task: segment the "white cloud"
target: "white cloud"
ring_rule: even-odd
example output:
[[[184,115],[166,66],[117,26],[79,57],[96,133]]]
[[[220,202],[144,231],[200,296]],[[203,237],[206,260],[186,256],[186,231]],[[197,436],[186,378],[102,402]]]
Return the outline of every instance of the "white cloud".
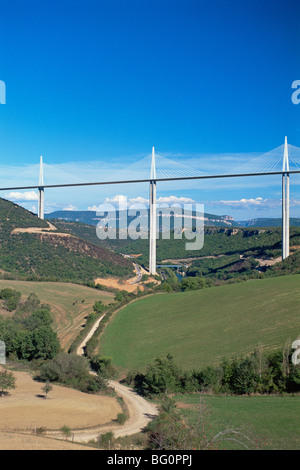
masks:
[[[7,199],[16,202],[36,201],[38,200],[38,196],[36,192],[34,191],[30,191],[22,193],[20,192],[15,192],[13,191],[3,196]]]
[[[87,210],[90,211],[95,211],[95,212],[99,211],[99,209],[100,205],[99,207],[95,205],[91,206],[89,206]]]
[[[119,205],[121,209],[125,209],[130,205],[138,204],[149,205],[149,199],[144,197],[139,196],[134,198],[128,198],[124,195],[119,194],[112,197],[106,197],[104,203],[105,204]],[[193,199],[185,197],[179,197],[173,195],[167,196],[157,198],[157,204],[172,204],[176,203],[181,204],[192,203],[196,203]],[[93,211],[98,211],[101,207],[101,205],[97,206],[98,205],[88,206],[88,210]]]
[[[128,203],[127,197],[124,195],[116,195],[111,198],[107,197],[105,199],[105,203],[108,204],[117,204],[122,207],[127,207]]]
[[[149,203],[149,199],[141,197],[142,196],[138,196],[140,197],[132,198],[129,199],[131,205],[132,204],[147,204]]]
[[[164,197],[159,197],[157,200],[158,203],[165,203],[170,204],[177,203],[181,204],[192,203],[196,202],[193,199],[185,197],[170,196],[166,196]]]
[[[250,207],[255,209],[253,210],[280,208],[282,203],[281,198],[275,199],[264,199],[261,197],[256,198],[251,198],[247,199],[243,198],[239,200],[230,200],[210,201],[206,201],[205,205],[223,206],[230,207],[236,209],[244,209]],[[290,207],[296,207],[300,205],[300,199],[290,199]]]
[[[71,204],[68,204],[67,206],[62,209],[62,210],[67,211],[76,211],[78,210],[77,207]]]
[[[263,198],[259,197],[255,198],[253,198],[247,199],[243,198],[239,200],[223,200],[216,202],[216,203],[220,205],[231,206],[235,206],[246,207],[250,205],[260,206],[267,203],[268,200],[263,200]]]

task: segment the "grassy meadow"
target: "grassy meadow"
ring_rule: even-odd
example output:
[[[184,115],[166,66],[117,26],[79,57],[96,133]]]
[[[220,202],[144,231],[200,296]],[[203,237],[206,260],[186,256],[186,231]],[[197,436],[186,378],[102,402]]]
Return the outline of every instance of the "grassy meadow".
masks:
[[[173,355],[176,363],[186,369],[199,369],[207,365],[215,365],[225,357],[251,353],[260,342],[266,351],[282,348],[288,340],[294,341],[300,334],[300,318],[299,314],[300,300],[300,275],[294,275],[260,280],[251,280],[241,283],[208,288],[202,290],[150,296],[140,299],[121,309],[106,328],[100,340],[99,353],[113,358],[113,363],[121,370],[143,369],[158,356],[164,356],[169,353]]]
[[[208,439],[226,428],[240,428],[244,434],[251,438],[260,450],[298,450],[300,446],[300,437],[296,430],[299,426],[300,406],[300,396],[207,396],[201,397],[199,393],[192,395],[179,395],[175,396],[178,408],[187,423],[194,426],[199,426],[200,403],[202,403],[202,412],[205,408],[207,412],[207,425],[204,431]],[[221,449],[244,449],[241,445],[233,441],[219,441],[214,444],[214,448]]]
[[[19,291],[22,295],[27,297],[31,293],[35,293],[42,303],[50,304],[51,308],[51,312],[53,320],[53,329],[57,332],[62,348],[67,349],[79,332],[80,328],[85,322],[84,318],[91,312],[94,304],[98,299],[105,304],[113,302],[114,294],[109,292],[101,291],[84,286],[70,283],[56,282],[40,282],[5,280],[0,280],[0,290],[6,288],[11,288]]]

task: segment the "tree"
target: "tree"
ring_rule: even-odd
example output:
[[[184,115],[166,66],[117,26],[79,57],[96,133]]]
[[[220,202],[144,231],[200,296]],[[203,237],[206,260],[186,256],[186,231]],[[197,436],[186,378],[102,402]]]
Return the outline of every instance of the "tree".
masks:
[[[15,382],[17,381],[16,380],[12,373],[7,371],[8,370],[2,370],[4,371],[0,371],[0,386],[1,396],[3,396],[4,392],[4,391],[17,388],[16,387]]]
[[[203,278],[201,277],[185,277],[181,282],[181,288],[183,291],[196,290],[201,289],[205,287],[205,282]]]
[[[53,390],[53,388],[51,384],[50,384],[48,380],[45,385],[42,388],[42,390],[45,394],[45,399],[47,399],[47,396],[49,392]]]
[[[96,301],[94,304],[93,308],[94,312],[98,313],[98,314],[102,313],[104,309],[104,305],[102,301]]]
[[[50,326],[43,326],[33,331],[31,335],[32,343],[35,349],[34,358],[50,359],[54,358],[59,351],[60,347],[59,341],[57,337],[57,333],[52,330]]]
[[[174,392],[180,390],[180,381],[181,371],[176,365],[174,361],[172,356],[169,354],[164,358],[157,357],[155,361],[147,367],[147,370],[142,382],[140,393],[147,395]]]
[[[64,435],[66,439],[67,440],[70,436],[71,438],[71,428],[69,426],[65,425],[60,429],[61,431]]]
[[[91,366],[93,370],[94,370],[100,375],[107,378],[113,376],[116,372],[114,368],[111,364],[112,363],[112,359],[113,358],[104,356],[98,355],[97,356],[93,356],[91,360]]]

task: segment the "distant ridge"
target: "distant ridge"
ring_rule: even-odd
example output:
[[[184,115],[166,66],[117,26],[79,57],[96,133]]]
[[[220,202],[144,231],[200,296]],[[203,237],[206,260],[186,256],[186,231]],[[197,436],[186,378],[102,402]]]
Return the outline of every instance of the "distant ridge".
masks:
[[[68,221],[77,222],[83,223],[89,225],[96,226],[103,217],[97,216],[97,211],[56,211],[51,213],[45,214],[45,219],[52,219]],[[222,216],[213,214],[205,213],[204,216],[204,224],[207,226],[216,226],[233,227],[237,227],[238,225],[231,216],[227,215],[222,215]],[[117,210],[117,218],[122,218],[127,216],[126,211],[120,212],[120,215]],[[135,218],[131,216],[128,216],[128,223]]]
[[[282,219],[280,218],[255,218],[257,219],[252,219],[243,221],[239,221],[237,222],[238,226],[243,227],[280,227],[282,224]],[[294,226],[296,227],[300,226],[300,218],[290,218],[290,226]]]

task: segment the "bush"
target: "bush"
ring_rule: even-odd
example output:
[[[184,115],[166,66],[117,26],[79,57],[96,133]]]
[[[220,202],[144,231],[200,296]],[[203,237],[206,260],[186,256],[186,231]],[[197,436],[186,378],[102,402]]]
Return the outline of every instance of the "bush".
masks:
[[[198,379],[200,390],[202,391],[209,392],[207,391],[216,392],[219,390],[221,384],[222,376],[222,369],[209,366],[208,366],[199,373]]]
[[[121,425],[123,425],[126,421],[128,419],[125,413],[119,413],[117,416],[117,423]]]
[[[115,375],[116,371],[112,365],[112,358],[110,357],[103,356],[97,355],[99,356],[93,356],[90,363],[93,370],[94,370],[100,375],[103,377],[107,378],[112,377]]]
[[[94,303],[93,310],[93,311],[97,313],[98,314],[102,313],[105,307],[104,306],[103,302],[101,301],[97,301]]]
[[[155,363],[149,365],[145,375],[140,377],[139,385],[141,393],[145,395],[153,395],[164,393],[168,393],[178,391],[180,391],[180,380],[181,372],[174,362],[172,355],[167,355],[167,357],[163,359],[158,357],[154,362]]]
[[[7,371],[8,370],[2,370],[4,371],[0,371],[0,396],[2,396],[6,391],[11,389],[15,389],[16,387],[15,382],[16,384],[16,380],[12,373]]]
[[[114,440],[114,436],[113,432],[108,432],[104,434],[103,434],[98,437],[98,442],[99,446],[105,449],[109,449],[109,450],[113,448]]]
[[[73,354],[59,353],[54,359],[43,364],[40,371],[40,376],[41,380],[53,382],[58,382],[63,383],[86,393],[96,393],[102,390],[106,390],[108,386],[106,379],[100,376],[93,376],[90,374],[89,363],[87,358]]]
[[[0,291],[0,298],[4,300],[5,300],[5,308],[10,312],[16,309],[19,303],[21,297],[21,293],[13,289],[9,288],[5,288]]]
[[[182,280],[180,284],[182,290],[185,291],[196,290],[201,289],[205,287],[205,281],[202,277],[198,277],[197,276],[193,277],[187,277]]]

